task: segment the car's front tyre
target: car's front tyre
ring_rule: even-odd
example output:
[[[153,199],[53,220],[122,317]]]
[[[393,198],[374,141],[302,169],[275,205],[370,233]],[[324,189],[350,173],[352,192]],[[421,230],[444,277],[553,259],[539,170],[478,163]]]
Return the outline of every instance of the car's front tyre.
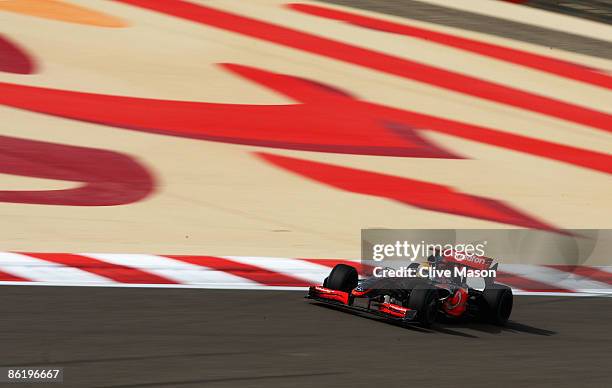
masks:
[[[416,319],[422,326],[427,327],[431,326],[435,321],[437,314],[437,290],[426,284],[417,284],[412,290],[408,299],[407,307],[417,311]]]
[[[346,292],[350,292],[357,286],[358,278],[358,274],[357,270],[353,267],[348,265],[342,264],[337,264],[332,270],[329,275],[326,279],[324,283],[326,287],[335,290]]]

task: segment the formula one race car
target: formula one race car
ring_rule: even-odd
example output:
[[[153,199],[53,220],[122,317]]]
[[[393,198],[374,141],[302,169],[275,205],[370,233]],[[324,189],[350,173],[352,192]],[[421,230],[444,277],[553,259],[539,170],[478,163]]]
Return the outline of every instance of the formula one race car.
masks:
[[[396,276],[401,271],[376,267],[372,276],[359,280],[357,268],[344,264],[336,265],[321,286],[311,286],[306,298],[358,312],[381,317],[387,320],[403,323],[416,323],[426,327],[431,325],[438,319],[444,317],[454,320],[465,319],[479,319],[498,325],[504,325],[509,319],[513,304],[513,295],[510,287],[495,282],[497,264],[492,266],[493,259],[481,257],[465,257],[459,260],[454,256],[432,256],[424,263],[412,263],[402,271],[402,275],[408,274],[412,276]],[[482,287],[474,288],[468,285],[469,275],[475,272],[482,272],[488,275],[480,278]]]

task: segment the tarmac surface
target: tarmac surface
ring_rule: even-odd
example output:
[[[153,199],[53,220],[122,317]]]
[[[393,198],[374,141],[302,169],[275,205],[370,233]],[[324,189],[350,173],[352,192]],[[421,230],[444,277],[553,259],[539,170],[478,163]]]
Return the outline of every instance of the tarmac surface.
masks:
[[[152,289],[137,288],[8,287],[1,288],[0,358],[2,366],[64,366],[64,387],[179,387],[186,386],[228,387],[232,386],[263,387],[275,386],[294,387],[333,386],[339,387],[394,386],[512,386],[603,387],[612,384],[609,368],[611,300],[606,298],[516,297],[511,323],[504,329],[482,324],[440,324],[431,331],[414,327],[404,328],[314,305],[302,299],[302,292]]]
[[[467,11],[421,1],[409,0],[324,0],[325,2],[417,20],[483,33],[540,45],[546,47],[560,49],[603,58],[612,59],[612,52],[609,41],[591,38],[558,29],[551,29],[530,24],[507,20],[503,18],[479,14],[477,6],[471,11]],[[546,0],[530,1],[528,5],[539,8],[574,16],[584,17],[609,24],[612,8],[609,4],[605,6],[597,1],[582,1],[583,9],[572,7],[572,2],[561,2]]]

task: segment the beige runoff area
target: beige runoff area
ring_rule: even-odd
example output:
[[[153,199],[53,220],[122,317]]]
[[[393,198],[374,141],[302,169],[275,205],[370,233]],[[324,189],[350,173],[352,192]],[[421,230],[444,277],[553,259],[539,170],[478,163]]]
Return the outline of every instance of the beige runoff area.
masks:
[[[446,160],[331,154],[234,145],[137,132],[0,107],[0,135],[112,150],[132,155],[154,173],[158,184],[155,193],[139,203],[109,207],[72,207],[0,203],[0,250],[59,252],[103,252],[272,256],[287,257],[360,257],[360,228],[507,228],[502,224],[419,209],[387,200],[340,191],[295,175],[259,160],[252,152],[261,151],[412,178],[451,186],[466,193],[500,200],[562,228],[612,228],[612,181],[608,175],[540,158],[427,131],[427,138],[470,159]],[[231,103],[268,104],[293,103],[289,98],[218,68],[215,63],[232,62],[308,78],[343,89],[366,100],[603,152],[612,150],[612,135],[595,129],[460,94],[315,55],[114,2],[80,0],[75,3],[124,18],[131,27],[114,29],[78,25],[0,12],[2,31],[33,53],[40,63],[40,73],[31,76],[0,73],[0,81],[98,93],[164,99]],[[419,61],[611,112],[612,94],[607,90],[411,38],[394,36],[301,14],[281,7],[282,0],[213,0],[203,4]],[[75,182],[57,182],[0,174],[3,190],[74,188]],[[397,20],[538,52],[537,46],[379,14],[382,19]],[[612,62],[554,50],[555,56],[612,71]]]

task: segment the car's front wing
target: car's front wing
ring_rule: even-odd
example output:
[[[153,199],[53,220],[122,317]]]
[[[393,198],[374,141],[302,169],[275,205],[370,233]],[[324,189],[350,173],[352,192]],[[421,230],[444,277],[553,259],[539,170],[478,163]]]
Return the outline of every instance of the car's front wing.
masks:
[[[305,298],[330,305],[336,306],[341,309],[349,311],[364,313],[378,317],[381,317],[387,320],[405,323],[413,322],[417,312],[416,310],[390,303],[380,303],[368,304],[368,307],[356,306],[352,303],[353,299],[350,293],[331,289],[320,286],[311,286]]]

